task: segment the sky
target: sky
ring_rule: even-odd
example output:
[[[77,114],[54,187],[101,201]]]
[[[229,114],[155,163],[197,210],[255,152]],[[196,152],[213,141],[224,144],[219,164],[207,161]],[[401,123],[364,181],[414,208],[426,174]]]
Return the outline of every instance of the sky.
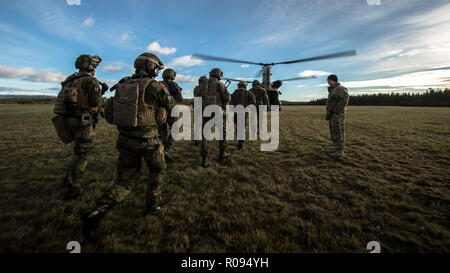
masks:
[[[302,101],[326,97],[326,77],[332,73],[337,74],[341,83],[349,89],[350,94],[389,92],[422,92],[428,88],[450,88],[450,1],[446,0],[320,0],[316,1],[286,0],[189,0],[142,1],[134,0],[19,0],[0,2],[0,95],[10,94],[23,95],[56,95],[64,78],[75,72],[74,61],[81,54],[99,55],[103,60],[97,70],[96,77],[111,86],[120,79],[133,73],[133,62],[138,55],[149,51],[160,57],[166,68],[173,68],[177,73],[176,81],[181,85],[185,98],[193,98],[192,92],[200,76],[205,75],[214,67],[222,68],[225,77],[251,79],[255,78],[259,66],[207,61],[190,58],[194,53],[238,59],[254,62],[280,62],[351,50],[357,50],[356,56],[276,66],[272,70],[272,80],[314,75],[317,79],[283,82],[281,100]],[[234,83],[229,86],[230,93],[237,88]]]

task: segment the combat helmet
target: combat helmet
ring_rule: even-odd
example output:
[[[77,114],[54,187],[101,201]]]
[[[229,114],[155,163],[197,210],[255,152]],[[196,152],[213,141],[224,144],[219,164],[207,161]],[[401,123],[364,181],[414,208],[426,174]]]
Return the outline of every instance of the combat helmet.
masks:
[[[223,72],[218,68],[214,68],[209,72],[209,76],[212,77],[219,78],[220,80],[223,76]]]
[[[138,71],[142,71],[140,72],[146,71],[151,74],[154,74],[151,76],[156,76],[158,73],[158,71],[164,69],[164,66],[161,60],[155,55],[151,53],[143,53],[137,57],[134,63],[134,68]]]
[[[261,85],[261,84],[258,80],[254,80],[252,83],[253,86],[257,85]]]
[[[98,56],[97,55],[93,56],[86,54],[82,54],[76,59],[75,64],[75,68],[78,69],[82,71],[91,71],[98,66],[102,59]]]
[[[200,84],[208,79],[207,78],[206,76],[202,76],[198,79],[198,83]]]
[[[281,80],[277,80],[273,82],[272,82],[271,86],[273,87],[271,88],[277,89],[281,87],[282,83],[282,82]]]
[[[238,88],[245,88],[243,89],[247,88],[247,82],[243,81],[241,81],[237,84]]]
[[[175,80],[176,76],[176,72],[172,69],[170,68],[168,68],[164,70],[162,75],[163,79],[168,79]]]

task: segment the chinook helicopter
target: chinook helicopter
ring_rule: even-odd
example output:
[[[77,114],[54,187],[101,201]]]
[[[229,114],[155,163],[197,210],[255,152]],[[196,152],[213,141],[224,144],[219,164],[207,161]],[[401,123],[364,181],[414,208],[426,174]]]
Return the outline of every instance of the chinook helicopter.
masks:
[[[261,68],[256,76],[257,77],[262,76],[262,84],[264,88],[268,89],[272,88],[271,76],[272,76],[271,70],[274,65],[283,64],[288,64],[319,60],[326,59],[342,57],[351,56],[356,56],[356,51],[354,50],[347,51],[341,52],[325,55],[294,60],[290,61],[271,63],[262,63],[252,62],[234,59],[219,57],[212,56],[200,54],[193,54],[192,57],[194,59],[199,59],[207,61],[219,61],[237,63],[257,65],[261,66]],[[305,77],[296,77],[282,80],[278,80],[279,82],[301,80],[317,78],[314,76],[307,76]],[[232,81],[241,81],[240,79],[224,78],[228,82],[228,86]],[[249,83],[252,83],[252,81],[245,81]]]

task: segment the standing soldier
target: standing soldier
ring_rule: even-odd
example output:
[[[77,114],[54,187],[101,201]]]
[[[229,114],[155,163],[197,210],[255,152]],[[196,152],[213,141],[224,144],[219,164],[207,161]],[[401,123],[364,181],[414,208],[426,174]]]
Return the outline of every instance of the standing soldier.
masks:
[[[250,90],[254,95],[256,99],[256,101],[255,105],[257,109],[258,116],[259,118],[259,106],[262,105],[268,106],[269,105],[269,101],[268,96],[266,91],[262,85],[258,80],[254,80],[252,84],[252,88]]]
[[[274,81],[271,85],[271,89],[267,90],[267,92],[269,100],[270,105],[278,105],[279,107],[280,112],[281,110],[281,103],[279,99],[279,95],[281,95],[281,91],[277,90],[281,87],[282,83],[282,81],[278,80],[276,81]]]
[[[64,199],[68,200],[77,198],[80,194],[79,181],[86,168],[88,161],[88,154],[92,150],[95,133],[94,129],[98,120],[98,116],[104,100],[101,96],[108,90],[108,86],[104,83],[100,84],[98,80],[94,77],[97,67],[101,61],[101,57],[84,54],[76,58],[75,67],[80,71],[71,75],[62,82],[62,88],[58,95],[54,110],[54,113],[58,115],[53,121],[59,121],[59,127],[55,126],[63,142],[68,143],[74,141],[74,153],[72,161],[63,180],[64,195]]]
[[[237,86],[238,86],[238,89],[234,91],[232,95],[231,96],[231,105],[237,106],[238,105],[242,105],[245,107],[252,104],[255,104],[256,100],[256,99],[252,92],[251,92],[246,89],[248,84],[244,81],[240,81]],[[244,140],[238,140],[238,145],[237,149],[242,151],[243,147]],[[247,125],[248,123],[248,113],[245,113],[245,119]],[[237,117],[235,114],[235,122],[237,125]]]
[[[169,68],[163,71],[163,80],[162,82],[169,91],[170,95],[174,98],[177,104],[183,102],[182,92],[182,88],[174,81],[176,77],[176,73],[173,69]],[[173,139],[171,136],[171,127],[178,118],[172,117],[168,112],[167,122],[162,125],[158,128],[163,145],[164,145],[165,157],[169,162],[174,161],[168,152],[173,143]]]
[[[343,157],[344,155],[343,148],[344,150],[345,137],[344,124],[346,109],[349,101],[349,97],[348,92],[346,88],[340,85],[338,81],[338,76],[331,74],[333,75],[328,76],[327,81],[329,86],[328,89],[328,98],[326,108],[327,111],[326,118],[329,122],[330,132],[331,138],[334,144],[335,149],[328,151],[329,155],[336,158]]]
[[[227,144],[226,139],[226,128],[225,124],[226,120],[225,112],[226,106],[230,101],[230,94],[225,85],[220,81],[223,76],[223,72],[218,68],[215,68],[210,71],[208,80],[205,85],[202,85],[202,92],[201,90],[203,104],[202,105],[203,109],[209,105],[217,105],[221,107],[223,111],[223,140],[219,140],[219,147],[220,151],[219,156],[219,162],[223,162],[225,158],[229,157],[229,153],[225,151]],[[201,146],[202,166],[206,168],[212,163],[208,157],[208,141],[203,137],[201,142]],[[212,118],[203,118],[203,125],[211,119]]]
[[[198,84],[194,89],[193,94],[194,92],[194,98],[196,97],[200,97],[201,99],[202,95],[201,92],[202,92],[201,88],[202,84],[206,84],[206,83],[208,79],[206,76],[201,76],[198,80]],[[194,145],[197,146],[198,146],[200,142],[198,140],[194,140]],[[192,101],[194,107],[194,100],[193,102]]]
[[[116,146],[119,151],[119,157],[117,163],[117,174],[114,184],[97,201],[94,207],[82,214],[83,228],[83,233],[91,240],[95,239],[97,230],[105,214],[113,208],[113,206],[123,201],[130,193],[131,183],[140,173],[142,159],[144,159],[149,169],[149,174],[146,195],[146,206],[145,215],[158,213],[161,208],[158,200],[160,184],[163,180],[163,170],[165,169],[164,148],[158,136],[158,126],[166,122],[166,116],[171,110],[175,104],[174,99],[170,96],[166,87],[154,79],[163,68],[163,64],[156,55],[149,53],[143,53],[134,61],[135,74],[122,80],[111,89],[115,90],[115,96],[107,101],[105,108],[105,119],[118,127],[119,133]]]

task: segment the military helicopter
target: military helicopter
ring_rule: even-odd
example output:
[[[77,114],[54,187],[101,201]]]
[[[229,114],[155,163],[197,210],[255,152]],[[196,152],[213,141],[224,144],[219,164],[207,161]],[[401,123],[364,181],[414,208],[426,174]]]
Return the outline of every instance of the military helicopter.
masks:
[[[347,51],[341,52],[325,55],[294,60],[290,61],[271,63],[262,63],[252,62],[240,60],[221,57],[218,57],[200,54],[193,54],[192,57],[194,59],[199,59],[207,61],[219,61],[237,63],[257,65],[261,66],[261,68],[256,76],[257,77],[262,76],[262,85],[267,89],[271,89],[271,77],[272,75],[271,70],[274,65],[283,64],[289,64],[310,61],[342,57],[351,56],[356,56],[356,51],[354,50]],[[281,80],[278,82],[301,80],[317,78],[314,76],[307,76],[305,77],[297,77]],[[240,79],[224,78],[227,82],[235,81],[241,81]],[[247,81],[245,82],[251,83],[251,81]]]

